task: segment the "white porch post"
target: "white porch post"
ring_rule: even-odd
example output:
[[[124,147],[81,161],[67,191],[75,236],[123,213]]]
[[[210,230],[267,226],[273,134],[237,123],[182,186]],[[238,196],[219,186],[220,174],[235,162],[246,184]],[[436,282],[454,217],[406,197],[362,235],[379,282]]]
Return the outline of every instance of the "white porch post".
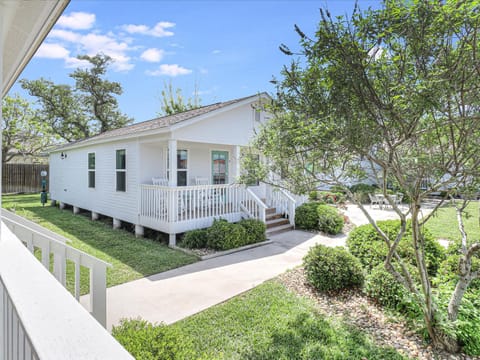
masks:
[[[176,187],[177,185],[177,140],[175,139],[169,139],[168,143],[169,155],[169,186],[172,187]]]
[[[239,145],[235,145],[237,146],[234,146],[234,155],[235,165],[234,163],[235,169],[235,176],[237,180],[240,176],[241,166],[241,148]]]
[[[178,205],[177,196],[177,192],[173,190],[177,185],[177,139],[169,139],[168,143],[169,155],[169,185],[168,208],[167,210],[169,215],[167,220],[171,223],[176,222],[177,210]],[[176,246],[176,233],[169,233],[169,246]]]

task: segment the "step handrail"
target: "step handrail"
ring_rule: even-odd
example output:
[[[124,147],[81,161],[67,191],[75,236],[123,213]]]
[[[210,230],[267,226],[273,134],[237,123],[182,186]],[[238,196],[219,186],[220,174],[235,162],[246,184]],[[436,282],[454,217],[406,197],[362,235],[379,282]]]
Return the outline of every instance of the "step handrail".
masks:
[[[249,196],[255,203],[258,207],[258,219],[264,223],[266,223],[266,211],[268,207],[267,206],[250,188],[246,188],[246,193],[248,198]]]

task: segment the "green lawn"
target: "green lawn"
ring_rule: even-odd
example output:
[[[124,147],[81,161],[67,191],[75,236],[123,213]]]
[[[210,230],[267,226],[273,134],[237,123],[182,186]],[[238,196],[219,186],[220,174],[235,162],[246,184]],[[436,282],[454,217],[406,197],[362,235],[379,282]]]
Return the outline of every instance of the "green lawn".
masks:
[[[461,236],[458,227],[455,209],[452,205],[446,205],[437,211],[437,214],[428,221],[426,225],[436,238],[448,239],[453,240],[460,239]],[[465,228],[469,238],[472,240],[480,240],[479,211],[479,201],[472,201],[466,208],[464,219]]]
[[[180,359],[188,355],[188,359],[273,359],[396,359],[404,359],[401,355],[391,348],[382,348],[375,345],[365,333],[344,323],[339,319],[331,319],[319,314],[311,301],[297,296],[274,280],[261,285],[246,293],[191,317],[164,328],[162,336],[151,336],[159,333],[151,328],[145,331],[133,330],[131,323],[113,331],[114,336],[130,351],[140,359],[156,359],[166,352],[165,348],[181,348],[171,359]]]
[[[48,206],[41,207],[39,194],[33,195],[7,195],[2,197],[2,206],[7,209],[15,209],[16,213],[72,240],[68,245],[74,247],[112,264],[112,268],[107,268],[107,287],[113,286],[198,261],[196,257],[171,249],[157,241],[145,239],[138,239],[132,234],[123,230],[114,230],[109,226],[101,222],[94,222],[85,216],[73,215],[71,211]],[[82,294],[88,293],[89,285],[88,276],[88,269],[81,267],[81,290]],[[73,263],[68,263],[67,268],[67,286],[71,292],[73,288]]]

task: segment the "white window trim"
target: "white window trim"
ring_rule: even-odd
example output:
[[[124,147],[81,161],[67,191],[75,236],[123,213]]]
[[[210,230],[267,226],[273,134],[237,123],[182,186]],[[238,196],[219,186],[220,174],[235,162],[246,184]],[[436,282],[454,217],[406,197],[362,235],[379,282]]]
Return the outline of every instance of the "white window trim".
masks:
[[[213,151],[226,152],[228,153],[228,158],[227,167],[228,165],[227,172],[227,181],[226,185],[231,183],[231,160],[232,162],[231,153],[232,153],[230,150],[226,149],[210,148],[209,151],[209,175],[210,183],[213,184],[213,175],[212,171],[213,167],[212,158],[212,153]]]
[[[87,155],[87,185],[88,189],[92,190],[92,191],[96,189],[97,184],[96,177],[96,152],[94,151],[92,152],[88,152]],[[90,154],[94,154],[94,156],[95,164],[94,169],[90,169],[89,166],[89,156]],[[95,186],[93,187],[90,186],[90,172],[93,172],[94,174],[94,178]]]
[[[182,147],[177,147],[177,153],[182,150],[187,151],[187,168],[185,169],[178,169],[177,167],[177,174],[179,170],[180,171],[185,171],[186,173],[186,179],[187,183],[186,186],[189,186],[189,178],[188,178],[190,163],[190,148]],[[164,153],[165,153],[164,160],[166,172],[165,176],[168,180],[169,178],[169,171],[170,173],[169,163],[168,158],[169,160],[169,151],[168,147],[166,147]],[[177,185],[178,183],[178,173],[177,175]]]
[[[118,193],[126,193],[128,189],[127,176],[127,148],[125,147],[126,148],[121,148],[115,149],[115,155],[114,159],[115,165],[115,192]],[[116,165],[117,156],[117,152],[122,150],[126,151],[125,152],[125,169],[117,169],[117,163]],[[124,172],[125,174],[125,190],[118,190],[117,177],[117,172]]]

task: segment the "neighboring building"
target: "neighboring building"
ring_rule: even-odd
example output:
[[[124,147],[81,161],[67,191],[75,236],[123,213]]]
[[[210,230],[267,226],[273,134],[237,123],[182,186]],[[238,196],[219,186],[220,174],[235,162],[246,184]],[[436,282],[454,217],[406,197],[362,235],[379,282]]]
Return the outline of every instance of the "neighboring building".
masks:
[[[293,202],[283,191],[269,189],[265,184],[247,188],[235,182],[241,173],[241,148],[248,145],[258,127],[265,121],[266,115],[261,104],[271,99],[265,92],[261,94],[205,106],[196,109],[135,124],[100,134],[94,137],[59,147],[50,153],[50,196],[55,201],[74,206],[74,212],[84,209],[91,211],[93,220],[100,214],[113,218],[114,227],[119,227],[122,221],[135,224],[137,234],[142,235],[145,227],[170,234],[170,244],[175,245],[175,235],[189,230],[211,226],[214,218],[224,218],[230,221],[237,221],[244,217],[252,217],[267,222],[267,213],[289,216],[290,220],[278,219],[268,221],[268,226],[279,225],[290,227],[293,223]]]

